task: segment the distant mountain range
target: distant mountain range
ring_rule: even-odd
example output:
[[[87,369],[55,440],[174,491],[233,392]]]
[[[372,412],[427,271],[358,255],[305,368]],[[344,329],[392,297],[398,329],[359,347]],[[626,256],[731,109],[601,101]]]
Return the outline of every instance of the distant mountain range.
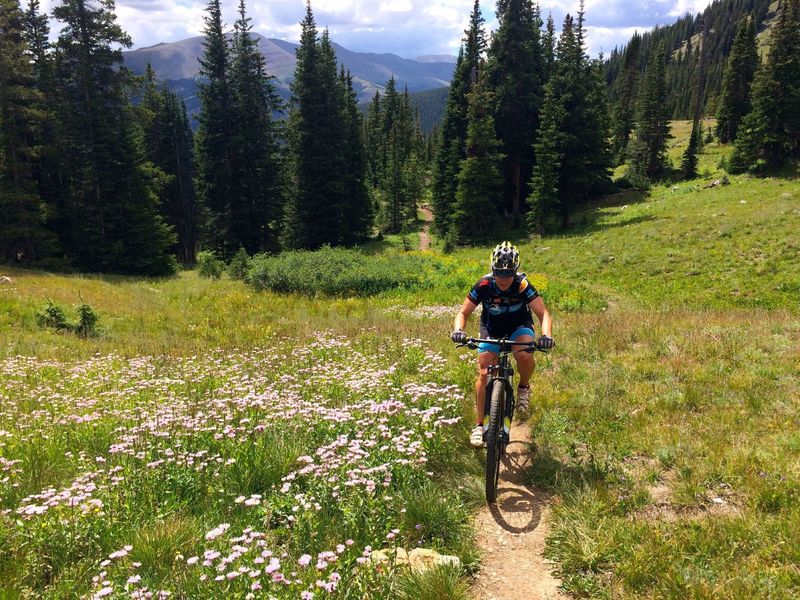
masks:
[[[407,86],[410,92],[435,89],[449,86],[456,60],[453,56],[423,56],[416,60],[402,58],[396,55],[354,52],[334,43],[337,58],[353,75],[355,88],[360,102],[365,102],[372,98],[377,90],[382,90],[389,79],[394,76],[400,90]],[[200,106],[196,96],[196,80],[199,68],[198,58],[203,54],[203,37],[199,36],[179,41],[160,44],[123,53],[125,65],[137,74],[143,74],[149,62],[159,78],[180,94],[185,100],[190,113],[196,112]],[[290,84],[295,73],[297,44],[278,39],[266,38],[258,34],[253,34],[266,60],[269,73],[275,77],[279,93],[287,100],[290,95]]]

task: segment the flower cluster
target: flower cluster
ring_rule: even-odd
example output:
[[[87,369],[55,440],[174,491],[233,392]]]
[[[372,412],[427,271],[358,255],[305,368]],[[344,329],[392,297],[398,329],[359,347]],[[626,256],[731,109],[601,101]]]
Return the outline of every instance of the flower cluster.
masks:
[[[56,532],[69,531],[70,544],[83,543],[89,549],[101,537],[115,551],[86,559],[98,567],[91,584],[91,597],[166,598],[170,595],[214,597],[317,597],[337,591],[370,555],[372,547],[390,542],[403,533],[396,525],[405,510],[399,490],[426,482],[431,454],[450,442],[447,429],[461,419],[459,388],[443,383],[445,359],[416,340],[402,341],[397,356],[414,351],[420,366],[411,381],[398,364],[356,347],[348,339],[324,333],[299,348],[293,340],[278,340],[273,346],[241,352],[213,352],[206,356],[123,358],[111,355],[71,365],[17,357],[0,362],[0,513],[19,519],[19,546],[36,553],[37,540],[61,539]],[[137,560],[137,542],[123,535],[143,510],[168,515],[193,502],[208,507],[206,527],[188,546],[194,549],[170,566],[177,582],[174,587],[151,575],[159,565]],[[42,486],[34,487],[38,475],[26,468],[30,456],[44,456],[58,448],[63,455],[63,472],[50,473]],[[35,492],[23,497],[20,488]]]

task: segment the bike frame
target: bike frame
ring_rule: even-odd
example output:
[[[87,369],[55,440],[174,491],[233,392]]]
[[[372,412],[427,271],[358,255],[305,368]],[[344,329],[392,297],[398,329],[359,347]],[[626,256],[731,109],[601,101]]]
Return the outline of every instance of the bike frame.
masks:
[[[490,378],[487,383],[484,407],[484,418],[489,414],[489,428],[483,432],[487,448],[486,457],[486,496],[489,503],[495,502],[500,469],[500,461],[510,440],[510,427],[515,407],[515,398],[513,386],[514,369],[508,356],[517,350],[513,347],[520,346],[524,352],[544,351],[537,346],[535,341],[527,342],[518,342],[506,339],[492,339],[468,338],[465,345],[473,349],[478,348],[479,343],[488,343],[498,345],[500,349],[497,363],[488,367]],[[494,402],[495,390],[496,385],[504,386],[503,401]],[[504,426],[508,418],[509,432]]]

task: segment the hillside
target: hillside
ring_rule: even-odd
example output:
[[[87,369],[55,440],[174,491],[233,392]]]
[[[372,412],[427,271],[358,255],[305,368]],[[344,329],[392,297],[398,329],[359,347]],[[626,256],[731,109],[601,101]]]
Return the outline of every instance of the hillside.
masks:
[[[400,90],[406,85],[411,92],[448,86],[455,63],[442,57],[427,57],[423,61],[406,59],[390,54],[382,54],[354,52],[334,43],[337,57],[341,64],[353,74],[355,87],[360,101],[367,101],[394,75]],[[176,89],[182,90],[186,98],[191,98],[194,88],[194,81],[199,69],[198,59],[202,54],[203,37],[195,37],[171,43],[164,43],[123,53],[125,63],[135,74],[142,74],[149,62],[158,76]],[[255,34],[260,49],[266,60],[268,72],[275,77],[279,92],[285,98],[289,98],[289,87],[295,72],[297,44],[277,39],[271,39]]]
[[[330,297],[254,291],[237,280],[200,280],[194,271],[166,280],[62,275],[4,269],[0,289],[0,596],[57,597],[158,589],[191,598],[245,598],[255,583],[281,599],[317,590],[317,580],[346,597],[418,598],[419,589],[436,589],[436,598],[465,600],[467,572],[498,590],[482,566],[470,517],[483,502],[480,455],[467,447],[474,355],[453,347],[447,337],[455,309],[471,282],[485,271],[489,248],[462,249],[453,255],[401,252],[387,240],[364,250],[407,266],[418,283],[371,297]],[[530,427],[535,450],[516,476],[537,491],[509,498],[499,514],[530,515],[521,526],[536,529],[542,514],[549,515],[546,555],[572,598],[791,598],[800,594],[796,534],[800,516],[800,326],[799,179],[732,177],[728,186],[703,187],[721,176],[715,165],[731,148],[708,144],[696,180],[607,198],[604,206],[584,214],[573,231],[521,243],[522,264],[554,313],[556,350],[539,361]],[[99,313],[100,335],[88,339],[39,327],[35,315],[48,299],[67,307],[86,301]],[[375,550],[396,547],[433,549],[460,558],[460,564],[416,576],[403,569],[376,569],[368,558]],[[674,124],[673,158],[683,152],[690,124]],[[490,520],[492,545],[503,521]]]
[[[700,53],[705,48],[704,31],[708,30],[707,53],[707,80],[704,97],[705,114],[714,116],[721,91],[723,72],[732,44],[738,22],[750,13],[755,20],[761,48],[768,47],[769,32],[779,4],[773,0],[718,0],[696,15],[688,14],[671,25],[658,26],[651,31],[642,33],[642,43],[639,64],[642,73],[651,52],[661,41],[665,42],[670,59],[667,66],[667,98],[673,118],[678,119],[691,118],[696,102],[696,75]],[[613,100],[615,95],[613,85],[621,66],[625,48],[614,48],[607,62],[607,79]]]

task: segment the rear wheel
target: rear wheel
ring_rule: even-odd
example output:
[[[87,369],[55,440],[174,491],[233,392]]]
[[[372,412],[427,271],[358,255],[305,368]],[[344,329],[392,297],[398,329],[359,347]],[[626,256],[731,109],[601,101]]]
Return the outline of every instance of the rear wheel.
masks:
[[[489,424],[486,439],[487,446],[486,450],[485,483],[487,502],[492,503],[496,502],[497,486],[499,481],[500,461],[503,440],[502,433],[503,429],[502,417],[506,391],[503,381],[495,381],[492,387]]]

